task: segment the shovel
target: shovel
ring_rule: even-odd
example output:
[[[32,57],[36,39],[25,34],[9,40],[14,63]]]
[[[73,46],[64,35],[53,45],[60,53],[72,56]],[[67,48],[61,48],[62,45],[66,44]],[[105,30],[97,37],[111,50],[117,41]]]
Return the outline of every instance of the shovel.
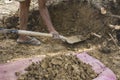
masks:
[[[8,29],[0,28],[0,33],[5,34],[7,33],[8,34],[12,33],[13,34],[25,35],[30,36],[40,36],[49,37],[53,37],[53,35],[48,33],[44,33],[31,31],[22,30]],[[79,42],[83,41],[87,39],[87,37],[84,37],[80,35],[73,36],[69,37],[65,37],[61,35],[59,36],[61,40],[70,44],[78,43]]]

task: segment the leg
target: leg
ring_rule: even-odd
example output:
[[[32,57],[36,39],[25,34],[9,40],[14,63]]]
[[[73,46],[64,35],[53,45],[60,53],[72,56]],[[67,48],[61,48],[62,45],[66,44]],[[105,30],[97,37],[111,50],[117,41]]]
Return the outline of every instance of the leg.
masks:
[[[39,10],[42,18],[45,23],[45,24],[47,27],[50,33],[52,33],[54,38],[59,38],[59,34],[58,33],[54,28],[51,20],[49,14],[47,7],[45,6],[46,0],[38,0],[39,6]]]
[[[19,17],[20,25],[20,29],[25,30],[27,29],[28,15],[30,3],[31,0],[26,0],[21,2],[20,3],[20,14],[19,15],[20,19]],[[29,37],[24,35],[20,35],[17,41],[19,43],[25,43],[35,45],[39,45],[40,43],[37,39]]]
[[[30,0],[27,0],[20,2],[20,8],[19,17],[20,25],[20,29],[25,30],[27,29],[27,27],[28,15],[30,3]],[[24,35],[20,35],[19,38],[25,38],[25,36]]]

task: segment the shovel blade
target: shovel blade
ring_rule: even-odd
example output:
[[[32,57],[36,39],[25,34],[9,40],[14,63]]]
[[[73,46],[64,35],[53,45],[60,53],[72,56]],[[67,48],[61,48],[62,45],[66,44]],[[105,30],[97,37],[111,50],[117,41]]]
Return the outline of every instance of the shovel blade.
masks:
[[[66,42],[70,44],[72,44],[80,42],[86,40],[88,38],[81,36],[83,35],[77,35],[75,36],[67,37]]]

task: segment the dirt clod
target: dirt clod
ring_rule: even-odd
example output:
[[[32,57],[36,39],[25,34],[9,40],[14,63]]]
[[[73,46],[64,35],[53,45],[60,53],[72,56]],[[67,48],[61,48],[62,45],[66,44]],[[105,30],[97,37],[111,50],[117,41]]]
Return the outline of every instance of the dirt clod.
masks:
[[[93,70],[92,70],[90,65],[85,64],[79,60],[79,59],[72,55],[56,55],[58,56],[50,57],[46,57],[42,62],[34,63],[27,68],[26,70],[27,72],[21,76],[18,80],[89,80],[87,79],[91,80],[93,79],[98,75],[96,74],[95,74]]]

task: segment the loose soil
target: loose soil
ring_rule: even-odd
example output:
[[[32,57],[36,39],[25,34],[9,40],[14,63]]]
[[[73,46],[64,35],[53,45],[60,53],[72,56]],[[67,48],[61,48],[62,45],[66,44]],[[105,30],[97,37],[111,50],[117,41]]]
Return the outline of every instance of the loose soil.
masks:
[[[87,80],[87,79],[91,80],[95,78],[96,76],[97,78],[97,74],[95,74],[93,70],[92,71],[91,66],[83,63],[75,56],[71,55],[57,55],[59,56],[50,57],[50,56],[44,59],[42,62],[34,63],[31,65],[26,69],[27,73],[26,73],[19,78],[18,80]]]
[[[115,18],[105,16],[100,14],[100,12],[91,6],[86,3],[76,2],[71,3],[69,2],[63,2],[54,6],[49,6],[49,10],[50,12],[51,18],[56,29],[59,33],[65,36],[80,35],[87,36],[91,33],[95,33],[100,35],[103,37],[99,38],[95,36],[90,36],[90,38],[82,42],[74,44],[75,45],[70,45],[61,41],[62,40],[55,40],[51,38],[41,37],[36,37],[42,42],[41,46],[37,46],[25,45],[16,43],[16,38],[17,40],[18,35],[13,35],[15,34],[9,35],[11,34],[4,35],[0,34],[0,63],[5,63],[17,58],[22,58],[35,56],[44,54],[46,55],[50,55],[54,54],[54,55],[70,53],[78,53],[84,51],[88,52],[91,56],[93,56],[98,59],[102,62],[108,67],[114,71],[117,76],[118,80],[120,80],[120,74],[119,70],[120,64],[120,53],[118,49],[111,38],[108,34],[110,33],[116,41],[116,32],[108,27],[108,24],[120,24],[120,20]],[[31,6],[34,7],[30,12],[28,26],[28,30],[38,31],[43,32],[47,32],[47,30],[41,19],[41,17],[39,17],[39,12],[35,6]],[[19,29],[18,14],[19,13],[15,12],[14,15],[5,16],[5,17],[0,19],[0,27],[9,28],[14,28]],[[116,14],[120,15],[120,6],[118,5],[116,5],[116,7],[111,6],[111,7],[109,10],[115,14]],[[1,4],[1,6],[5,6]],[[0,9],[4,9],[2,8],[0,8]],[[4,15],[2,14],[0,14],[0,15]]]

